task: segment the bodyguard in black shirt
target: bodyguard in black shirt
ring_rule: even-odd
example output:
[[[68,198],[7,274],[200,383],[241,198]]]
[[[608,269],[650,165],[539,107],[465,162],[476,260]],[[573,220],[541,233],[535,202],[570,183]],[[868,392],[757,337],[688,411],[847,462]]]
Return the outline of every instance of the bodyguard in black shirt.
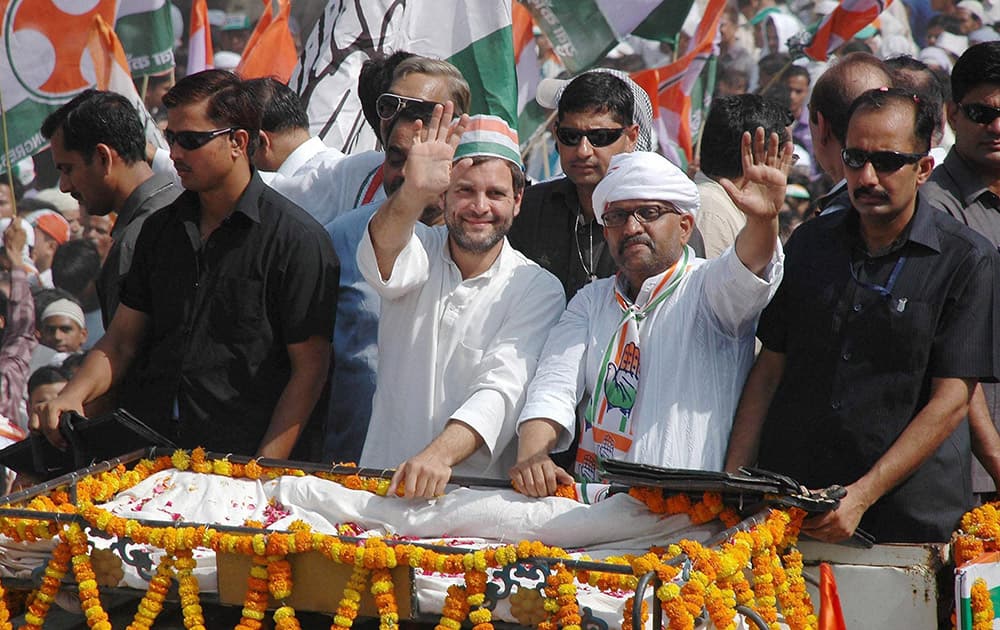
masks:
[[[996,356],[997,318],[994,280],[998,252],[980,235],[918,200],[917,187],[929,177],[934,162],[927,154],[935,117],[934,108],[902,90],[884,88],[863,93],[852,107],[843,158],[852,207],[811,220],[798,228],[786,246],[785,276],[775,298],[762,315],[757,334],[765,346],[747,380],[733,428],[725,469],[753,463],[759,451],[759,466],[792,476],[812,489],[841,484],[848,490],[837,511],[805,521],[803,532],[821,540],[836,542],[851,536],[859,525],[882,542],[927,542],[948,540],[962,514],[972,507],[969,432],[965,417],[973,388],[979,380],[995,380],[1000,373]]]
[[[259,106],[237,76],[223,71],[207,71],[183,78],[163,98],[168,111],[167,137],[175,167],[186,191],[172,204],[147,219],[140,235],[132,268],[122,289],[121,304],[106,334],[62,393],[32,418],[32,427],[40,427],[55,444],[61,442],[56,427],[61,411],[77,410],[125,378],[121,405],[186,448],[200,445],[215,451],[287,458],[322,391],[328,368],[339,268],[327,235],[308,214],[265,185],[251,169],[249,157],[258,138]]]

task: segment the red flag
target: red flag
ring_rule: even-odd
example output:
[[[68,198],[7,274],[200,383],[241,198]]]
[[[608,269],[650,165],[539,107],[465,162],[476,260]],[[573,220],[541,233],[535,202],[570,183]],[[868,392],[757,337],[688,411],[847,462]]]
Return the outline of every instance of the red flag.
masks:
[[[654,119],[663,154],[681,167],[682,161],[690,162],[693,158],[694,140],[691,127],[691,91],[706,62],[714,54],[720,21],[727,0],[709,0],[700,23],[686,53],[676,61],[664,67],[638,72],[632,75],[633,80],[649,92],[654,112]],[[683,160],[675,149],[683,151]]]
[[[847,630],[841,607],[836,583],[832,569],[828,563],[820,563],[820,607],[818,625],[818,630]]]
[[[298,56],[288,23],[290,8],[290,0],[277,0],[278,7],[276,16],[269,0],[264,0],[266,7],[243,51],[241,60],[235,71],[239,75],[244,79],[274,77],[287,84],[298,60]]]
[[[213,58],[214,54],[211,36],[211,30],[207,15],[207,7],[206,0],[194,0],[192,4],[189,32],[189,43],[186,73],[190,75],[204,70],[213,68]]]
[[[819,26],[811,42],[804,50],[805,54],[812,59],[820,61],[826,60],[829,54],[838,48],[866,26],[870,24],[891,4],[892,0],[842,0],[840,5],[832,12],[825,17]]]

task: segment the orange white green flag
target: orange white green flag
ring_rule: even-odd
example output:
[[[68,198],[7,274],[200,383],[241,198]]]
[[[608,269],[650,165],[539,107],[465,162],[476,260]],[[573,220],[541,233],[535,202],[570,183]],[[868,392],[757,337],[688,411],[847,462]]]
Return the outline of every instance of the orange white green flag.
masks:
[[[0,94],[6,131],[0,128],[0,137],[5,155],[0,164],[0,170],[6,170],[6,165],[31,156],[45,148],[47,143],[39,131],[45,117],[81,91],[95,84],[94,70],[87,46],[95,16],[99,16],[108,24],[114,23],[118,5],[118,0],[90,0],[83,11],[70,3],[53,0],[0,0]]]
[[[809,45],[805,47],[803,51],[809,58],[819,61],[826,60],[829,54],[836,50],[858,32],[877,19],[880,14],[891,4],[892,0],[842,0],[838,7],[824,18],[818,27]]]
[[[191,10],[189,24],[188,54],[186,74],[192,74],[213,68],[213,48],[210,24],[208,18],[206,0],[193,0]]]
[[[710,104],[713,86],[719,23],[727,0],[709,0],[687,51],[676,61],[664,67],[633,73],[632,78],[649,93],[654,106],[654,120],[661,151],[665,156],[680,167],[685,168],[693,158],[698,132]]]
[[[268,77],[274,77],[284,83],[288,82],[298,60],[295,44],[289,28],[290,0],[265,0],[265,9],[247,43],[235,72],[245,79]]]
[[[330,0],[305,44],[303,53],[289,83],[307,105],[312,134],[321,137],[326,144],[348,153],[374,148],[377,139],[365,123],[357,94],[357,79],[362,63],[376,54],[388,54],[400,50],[447,60],[456,66],[470,85],[472,113],[496,115],[513,125],[516,119],[517,96],[512,31],[512,0],[371,0]]]
[[[590,68],[600,60],[625,37],[632,34],[648,39],[669,41],[679,32],[694,0],[643,0],[628,2],[617,0],[519,0],[531,13],[535,22],[552,43],[554,50],[570,74],[575,75]]]
[[[93,17],[93,24],[87,47],[92,63],[97,89],[116,92],[127,98],[136,108],[144,125],[146,140],[158,148],[168,149],[164,139],[146,108],[143,100],[136,89],[130,74],[124,49],[115,32],[99,14]]]

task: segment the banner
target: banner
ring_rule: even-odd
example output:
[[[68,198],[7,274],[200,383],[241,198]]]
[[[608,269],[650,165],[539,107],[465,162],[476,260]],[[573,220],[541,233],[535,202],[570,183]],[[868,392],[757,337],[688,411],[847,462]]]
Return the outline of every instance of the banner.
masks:
[[[836,50],[863,28],[871,23],[891,4],[892,0],[842,0],[839,6],[832,12],[826,16],[820,24],[811,42],[803,51],[809,58],[819,61],[825,61],[829,54]]]
[[[624,38],[630,34],[662,41],[671,41],[680,30],[694,0],[643,0],[625,3],[620,0],[519,0],[531,13],[537,25],[548,37],[567,70],[574,75],[590,68],[599,61]]]
[[[698,134],[709,107],[714,86],[719,23],[727,0],[710,0],[687,51],[680,59],[664,67],[639,72],[632,75],[634,80],[649,92],[654,106],[654,120],[662,154],[683,169],[694,159],[694,150]],[[650,88],[655,85],[656,89],[651,92]]]
[[[513,126],[516,121],[517,98],[511,23],[511,0],[483,1],[475,0],[330,0],[307,41],[289,84],[307,104],[312,133],[321,137],[328,145],[349,153],[374,148],[376,139],[364,120],[357,95],[357,79],[362,63],[376,52],[388,55],[399,50],[445,59],[456,65],[470,85],[472,97],[471,112],[497,115]]]
[[[240,63],[234,71],[244,79],[274,77],[287,84],[296,65],[298,57],[288,23],[291,5],[290,0],[264,0],[265,9],[243,51]]]
[[[127,56],[132,77],[139,77],[164,73],[174,67],[173,44],[175,40],[171,17],[170,4],[169,0],[121,0],[114,28]]]
[[[65,7],[68,3],[51,0],[0,0],[2,23],[0,55],[0,93],[7,137],[0,128],[0,135],[6,155],[0,165],[0,170],[6,171],[7,165],[33,155],[48,146],[39,129],[45,117],[78,93],[96,83],[93,64],[86,50],[94,18],[99,15],[108,24],[114,23],[118,2],[114,0],[92,0],[87,11],[70,13]]]

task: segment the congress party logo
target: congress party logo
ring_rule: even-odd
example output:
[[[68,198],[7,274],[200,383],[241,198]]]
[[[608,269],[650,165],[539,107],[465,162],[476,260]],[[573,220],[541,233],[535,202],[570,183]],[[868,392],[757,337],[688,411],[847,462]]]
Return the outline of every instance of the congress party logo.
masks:
[[[101,15],[109,24],[113,24],[118,6],[118,0],[10,0],[4,15],[3,35],[9,68],[15,79],[32,97],[43,102],[60,103],[93,84],[93,66],[87,47],[95,15]],[[0,0],[0,6],[8,3]]]

